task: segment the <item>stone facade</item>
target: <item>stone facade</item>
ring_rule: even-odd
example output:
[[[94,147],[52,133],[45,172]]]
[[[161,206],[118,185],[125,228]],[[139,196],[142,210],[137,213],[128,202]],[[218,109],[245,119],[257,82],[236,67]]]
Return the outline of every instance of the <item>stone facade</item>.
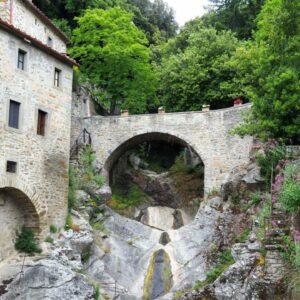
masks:
[[[35,38],[45,44],[50,46],[55,50],[61,53],[66,53],[66,46],[67,38],[57,29],[54,26],[49,19],[42,14],[31,2],[30,0],[0,0],[0,18],[5,21],[11,24],[15,27]],[[51,38],[51,42],[47,39]]]
[[[64,55],[59,56],[57,51],[49,49],[43,44],[36,43],[34,37],[41,34],[39,27],[34,28],[35,18],[39,16],[34,14],[26,6],[22,6],[27,1],[14,1],[15,14],[13,19],[17,23],[6,24],[0,20],[0,157],[0,194],[4,200],[0,201],[0,241],[5,241],[16,227],[23,225],[37,228],[42,236],[46,233],[51,223],[59,227],[64,225],[67,212],[68,170],[70,139],[72,88],[73,62]],[[12,99],[20,104],[19,129],[11,128],[8,123],[9,115],[9,106]],[[46,113],[45,135],[37,135],[38,109]],[[18,53],[20,49],[26,52],[25,65],[24,70],[17,67]],[[16,173],[7,172],[7,161],[17,162]],[[66,46],[62,39],[53,42],[58,51],[65,51]],[[59,87],[54,86],[54,76],[55,68],[60,69],[60,82]],[[17,192],[22,192],[22,200],[15,196]],[[50,31],[46,23],[39,26]],[[27,31],[25,33],[21,30],[15,30],[16,26]],[[7,1],[1,1],[0,5],[7,5]],[[5,251],[0,242],[0,252]],[[27,34],[26,39],[22,38],[23,34]],[[37,223],[31,223],[36,218]],[[12,208],[18,208],[17,212]],[[11,220],[10,224],[7,220]]]
[[[195,112],[173,113],[107,117],[95,116],[84,119],[84,127],[92,134],[92,144],[97,156],[98,163],[104,175],[108,178],[108,173],[111,167],[122,154],[131,147],[148,140],[163,139],[172,142],[176,142],[191,148],[199,155],[205,166],[205,192],[207,193],[214,189],[219,189],[226,180],[232,168],[238,166],[248,163],[250,150],[252,145],[252,137],[241,138],[237,136],[233,136],[228,132],[242,121],[242,114],[251,107],[248,105],[242,105],[237,107],[205,112]]]

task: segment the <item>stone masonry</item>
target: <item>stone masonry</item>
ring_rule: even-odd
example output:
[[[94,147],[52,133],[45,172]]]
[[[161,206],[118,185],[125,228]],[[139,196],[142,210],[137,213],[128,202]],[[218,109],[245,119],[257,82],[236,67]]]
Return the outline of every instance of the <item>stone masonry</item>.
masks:
[[[0,6],[0,140],[0,257],[6,254],[9,236],[12,240],[16,229],[23,225],[37,229],[42,237],[48,232],[50,223],[59,227],[64,225],[67,212],[68,172],[70,141],[71,110],[73,65],[76,64],[64,54],[66,47],[66,40],[63,36],[30,1],[21,0],[7,1],[1,0]],[[10,100],[17,101],[20,105],[18,130],[8,125]],[[37,135],[38,109],[47,113],[45,131],[44,135]],[[17,67],[18,53],[20,49],[26,53],[24,70]],[[59,87],[54,86],[54,68],[60,69],[60,82]],[[16,173],[7,172],[7,161],[17,162]],[[51,36],[53,43],[52,47],[46,45],[46,36]],[[13,11],[8,10],[13,7]]]
[[[252,145],[252,137],[241,138],[230,134],[229,131],[242,122],[242,116],[244,112],[248,110],[250,106],[246,104],[240,106],[212,111],[204,112],[196,112],[174,113],[140,115],[118,116],[107,117],[95,116],[85,118],[82,124],[91,134],[93,147],[96,153],[98,163],[104,175],[108,179],[108,173],[113,165],[121,155],[131,147],[148,140],[162,139],[172,142],[176,142],[191,148],[199,155],[205,166],[205,193],[208,193],[214,189],[219,189],[222,183],[224,183],[229,175],[230,170],[234,167],[248,163],[250,150]]]

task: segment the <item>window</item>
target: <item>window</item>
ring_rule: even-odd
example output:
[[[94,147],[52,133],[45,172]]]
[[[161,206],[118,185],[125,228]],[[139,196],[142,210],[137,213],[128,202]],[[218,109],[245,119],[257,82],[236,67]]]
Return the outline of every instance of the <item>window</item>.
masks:
[[[60,78],[61,70],[60,70],[56,68],[55,67],[54,78],[54,85],[55,87],[59,87],[60,85]]]
[[[11,173],[16,173],[17,169],[17,163],[13,161],[7,161],[6,172]]]
[[[18,69],[24,70],[25,68],[25,60],[26,52],[20,49],[19,48],[18,55],[18,66],[17,64]]]
[[[46,125],[47,117],[47,113],[41,110],[38,110],[38,115],[37,130],[37,134],[40,135],[44,136],[45,134]]]
[[[11,100],[10,99],[9,110],[9,118],[8,123],[9,127],[15,128],[17,129],[19,128],[19,124],[20,106],[21,104],[15,101]]]
[[[51,37],[48,37],[47,44],[50,48],[51,47],[53,46],[53,41]]]

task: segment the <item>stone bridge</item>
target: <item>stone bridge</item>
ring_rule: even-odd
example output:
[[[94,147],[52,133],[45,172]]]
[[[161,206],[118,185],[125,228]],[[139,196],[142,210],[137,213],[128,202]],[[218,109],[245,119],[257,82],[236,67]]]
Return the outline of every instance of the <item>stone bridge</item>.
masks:
[[[102,172],[109,181],[108,175],[112,166],[125,151],[145,141],[158,140],[164,140],[173,143],[178,143],[191,149],[199,155],[203,162],[205,167],[204,184],[205,194],[214,189],[219,189],[221,185],[227,178],[231,169],[236,166],[244,164],[248,162],[252,141],[250,137],[241,138],[237,136],[233,136],[228,132],[242,121],[242,114],[251,107],[248,105],[242,105],[229,108],[205,112],[191,112],[137,115],[104,117],[100,116],[94,116],[85,118],[82,125],[91,133],[93,148],[96,152],[97,162],[102,169]]]

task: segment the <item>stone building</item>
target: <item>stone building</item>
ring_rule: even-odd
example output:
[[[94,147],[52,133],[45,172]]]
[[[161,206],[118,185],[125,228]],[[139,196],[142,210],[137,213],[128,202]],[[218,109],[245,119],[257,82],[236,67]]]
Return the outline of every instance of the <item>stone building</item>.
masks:
[[[43,237],[49,229],[49,225],[53,224],[59,227],[64,225],[67,212],[68,174],[68,164],[69,158],[73,67],[76,63],[66,55],[66,47],[68,39],[43,13],[28,0],[0,0],[0,7],[0,259],[9,254],[9,250],[13,248],[13,241],[16,230],[23,226],[34,228]]]

